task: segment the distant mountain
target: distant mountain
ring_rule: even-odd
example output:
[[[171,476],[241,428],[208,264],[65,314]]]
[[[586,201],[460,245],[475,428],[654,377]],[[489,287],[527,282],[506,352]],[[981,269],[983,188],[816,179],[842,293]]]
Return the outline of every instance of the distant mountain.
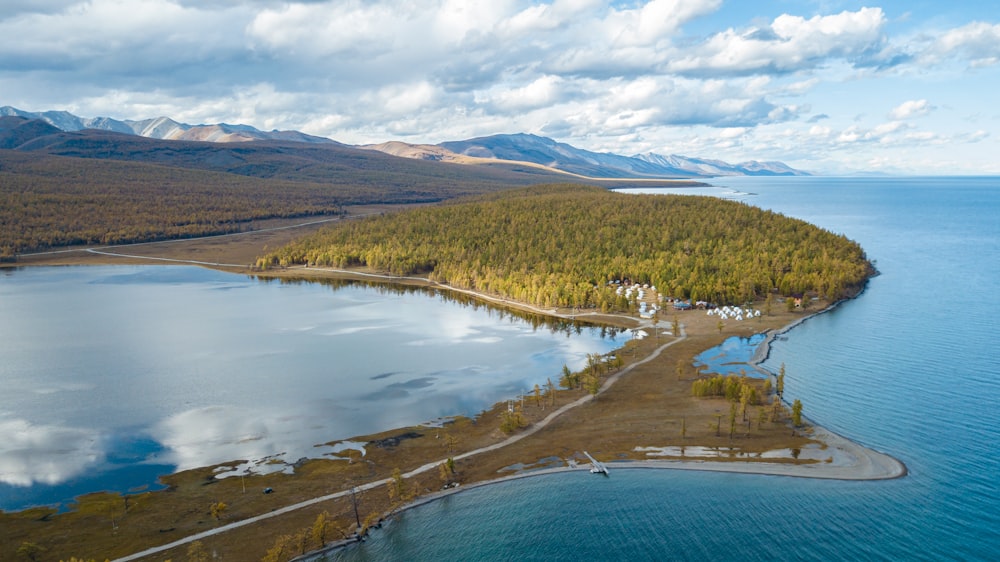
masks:
[[[696,175],[681,170],[667,169],[653,163],[610,153],[597,153],[581,149],[543,137],[530,134],[501,134],[461,141],[444,142],[437,145],[455,153],[472,157],[528,162],[583,176],[601,178],[624,177],[690,178]]]
[[[543,137],[527,134],[508,134],[483,137],[462,141],[445,142],[437,145],[456,153],[474,157],[531,162],[567,172],[592,177],[629,177],[684,178],[738,175],[809,175],[779,162],[761,162],[751,161],[738,164],[729,164],[723,161],[692,158],[674,155],[666,156],[650,153],[630,157],[608,153],[598,153],[581,149]]]
[[[166,117],[161,117],[136,121],[128,120],[117,120],[105,117],[89,118],[82,118],[64,111],[29,112],[8,106],[0,107],[0,116],[14,116],[41,120],[63,131],[72,132],[88,129],[102,130],[156,139],[219,142],[242,142],[256,140],[275,140],[324,144],[341,144],[327,138],[314,136],[295,131],[276,131],[265,132],[246,125],[215,124],[205,125],[191,125],[180,123]]]
[[[386,203],[426,203],[463,195],[477,194],[519,186],[564,181],[564,176],[555,170],[529,167],[513,162],[497,162],[487,166],[474,166],[394,156],[373,150],[366,150],[338,143],[308,143],[280,140],[265,140],[233,143],[159,139],[99,129],[85,129],[69,132],[60,130],[46,121],[17,116],[2,116],[0,120],[0,171],[21,170],[22,178],[40,173],[43,178],[72,176],[75,165],[91,167],[94,161],[106,161],[108,169],[126,170],[131,163],[147,166],[139,177],[151,177],[148,166],[156,166],[164,176],[165,186],[170,184],[170,168],[237,175],[273,181],[276,187],[273,197],[279,198],[290,182],[308,189],[323,185],[330,189],[329,197],[339,205]],[[123,173],[119,183],[125,186],[135,174]],[[74,163],[74,160],[87,160],[86,164]],[[251,181],[248,185],[263,185]],[[35,162],[26,168],[26,162]]]
[[[650,152],[633,156],[633,158],[639,159],[668,168],[684,170],[699,176],[729,176],[736,175],[759,176],[795,176],[810,175],[809,173],[794,169],[781,162],[767,162],[749,161],[736,164],[730,164],[720,160],[693,158],[674,155],[666,156]]]
[[[477,164],[505,162],[509,165],[520,164],[594,178],[676,178],[685,179],[718,176],[748,175],[753,176],[810,175],[779,162],[763,162],[751,161],[733,164],[717,160],[651,153],[629,156],[588,151],[543,136],[523,134],[501,134],[433,145],[419,145],[393,141],[380,144],[357,147],[411,159],[466,164]],[[65,111],[28,112],[8,106],[0,107],[0,118],[20,118],[41,121],[61,131],[70,132],[96,130],[151,139],[221,143],[253,141],[275,141],[346,146],[331,139],[309,135],[296,131],[261,131],[249,125],[214,124],[190,125],[177,122],[167,117],[139,120],[118,120],[106,117],[82,118]],[[29,137],[30,127],[18,133],[5,127],[6,137],[0,138],[0,148],[12,148],[18,146],[15,141]],[[44,130],[33,130],[39,137]]]

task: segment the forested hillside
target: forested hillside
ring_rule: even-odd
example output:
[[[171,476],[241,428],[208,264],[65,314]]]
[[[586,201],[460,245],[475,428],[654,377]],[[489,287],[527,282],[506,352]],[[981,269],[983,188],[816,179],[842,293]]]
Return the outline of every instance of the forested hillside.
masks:
[[[801,221],[736,202],[707,197],[672,195],[624,195],[593,187],[574,185],[546,185],[489,195],[474,199],[333,226],[257,260],[260,267],[309,263],[343,268],[362,266],[401,275],[426,274],[432,279],[544,306],[573,306],[615,310],[625,305],[606,284],[617,278],[652,284],[673,297],[714,301],[718,303],[743,303],[775,290],[785,295],[812,291],[831,299],[857,291],[874,271],[861,248],[852,241]]]
[[[17,117],[0,117],[0,260],[11,260],[15,254],[74,244],[139,242],[238,231],[250,220],[329,213],[350,205],[430,203],[454,197],[485,193],[554,180],[558,173],[514,164],[471,166],[415,160],[330,143],[321,145],[273,141],[223,144],[152,139],[104,131],[61,132],[44,122]]]
[[[338,212],[342,203],[358,195],[349,190],[320,185],[262,179],[136,163],[95,161],[0,151],[0,258],[28,250],[73,244],[134,242],[239,231],[242,222],[266,218],[300,216]]]
[[[348,205],[424,203],[462,195],[481,193],[539,182],[540,171],[520,172],[508,168],[466,167],[416,161],[342,146],[335,143],[321,146],[290,142],[252,142],[224,145],[213,143],[158,140],[104,131],[63,132],[42,121],[15,117],[0,117],[0,260],[11,260],[16,254],[72,244],[137,242],[240,231],[251,220],[333,213]]]

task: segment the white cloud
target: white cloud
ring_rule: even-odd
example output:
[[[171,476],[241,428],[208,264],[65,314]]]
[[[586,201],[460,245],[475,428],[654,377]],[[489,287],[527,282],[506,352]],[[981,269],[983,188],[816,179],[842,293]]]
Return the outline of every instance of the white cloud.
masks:
[[[983,22],[974,22],[964,26],[949,30],[932,43],[924,54],[922,62],[925,64],[938,62],[942,59],[956,57],[968,60],[969,65],[975,67],[991,66],[1000,62],[1000,24],[991,24]]]
[[[518,88],[498,88],[487,96],[487,100],[506,110],[524,110],[547,106],[559,101],[563,79],[557,76],[545,75],[538,78],[529,84]]]
[[[669,64],[673,71],[689,73],[722,72],[741,73],[766,72],[788,72],[816,67],[832,57],[851,59],[878,47],[883,39],[882,32],[885,22],[885,16],[880,8],[863,8],[856,12],[848,12],[827,16],[815,16],[810,19],[784,14],[776,18],[769,27],[752,29],[741,32],[731,29],[715,35],[702,45]]]
[[[137,119],[165,115],[187,123],[241,122],[265,129],[295,129],[355,144],[396,139],[429,143],[501,132],[534,132],[582,146],[631,153],[674,146],[711,157],[711,149],[743,159],[765,157],[736,150],[768,150],[767,158],[783,159],[782,150],[805,152],[790,139],[797,139],[886,146],[920,138],[909,133],[932,132],[955,143],[972,133],[931,129],[952,126],[945,119],[920,121],[927,130],[886,131],[866,116],[850,129],[847,114],[869,106],[873,90],[885,99],[908,100],[887,112],[889,121],[907,121],[959,107],[984,116],[975,124],[991,134],[996,110],[967,92],[990,92],[997,79],[986,70],[1000,60],[1000,25],[983,20],[938,30],[929,19],[915,26],[888,8],[869,7],[835,13],[792,11],[794,3],[764,2],[754,5],[755,20],[721,0],[499,0],[487,3],[455,0],[305,0],[280,3],[267,0],[15,0],[0,16],[0,102],[32,110],[66,109],[81,115]],[[736,140],[718,136],[727,127],[747,130]],[[958,96],[969,75],[978,75],[981,81]],[[821,118],[825,127],[807,132]]]
[[[920,100],[913,100],[907,101],[892,109],[889,114],[889,118],[895,120],[904,120],[927,115],[934,109],[925,98]]]
[[[45,11],[6,16],[0,23],[0,49],[0,56],[52,57],[50,64],[54,66],[71,62],[101,68],[126,61],[135,65],[135,55],[172,52],[174,59],[206,60],[220,49],[230,49],[239,43],[229,33],[219,33],[219,29],[226,29],[235,12],[228,10],[203,11],[195,8],[187,8],[167,0],[93,0],[65,5],[61,11]],[[144,62],[158,66],[166,62],[158,58]]]

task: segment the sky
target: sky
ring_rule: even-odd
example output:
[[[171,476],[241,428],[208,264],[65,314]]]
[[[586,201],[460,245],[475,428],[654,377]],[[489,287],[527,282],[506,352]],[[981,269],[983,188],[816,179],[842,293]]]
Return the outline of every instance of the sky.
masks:
[[[874,0],[870,3],[833,0],[639,0],[623,1],[299,0],[4,0],[0,13],[0,104],[30,111],[65,110],[80,116],[137,119],[166,116],[185,123],[240,123],[263,129],[297,130],[351,144],[385,142],[436,143],[502,133],[534,133],[589,150],[628,155],[650,152],[729,161],[777,160],[814,173],[1000,174],[1000,39],[1000,7],[992,0]]]

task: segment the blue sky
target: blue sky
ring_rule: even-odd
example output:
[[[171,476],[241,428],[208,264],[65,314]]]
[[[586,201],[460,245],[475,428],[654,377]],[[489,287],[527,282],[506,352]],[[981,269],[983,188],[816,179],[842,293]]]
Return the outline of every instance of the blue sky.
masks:
[[[432,143],[498,133],[530,132],[585,148],[628,155],[649,152],[728,160],[780,160],[802,169],[833,174],[867,171],[918,174],[1000,174],[1000,10],[991,2],[786,0],[518,1],[403,0],[278,2],[253,0],[6,0],[0,14],[0,104],[33,111],[63,109],[81,116],[140,119],[165,115],[186,123],[246,123],[262,129],[294,129],[358,145],[392,140]]]

